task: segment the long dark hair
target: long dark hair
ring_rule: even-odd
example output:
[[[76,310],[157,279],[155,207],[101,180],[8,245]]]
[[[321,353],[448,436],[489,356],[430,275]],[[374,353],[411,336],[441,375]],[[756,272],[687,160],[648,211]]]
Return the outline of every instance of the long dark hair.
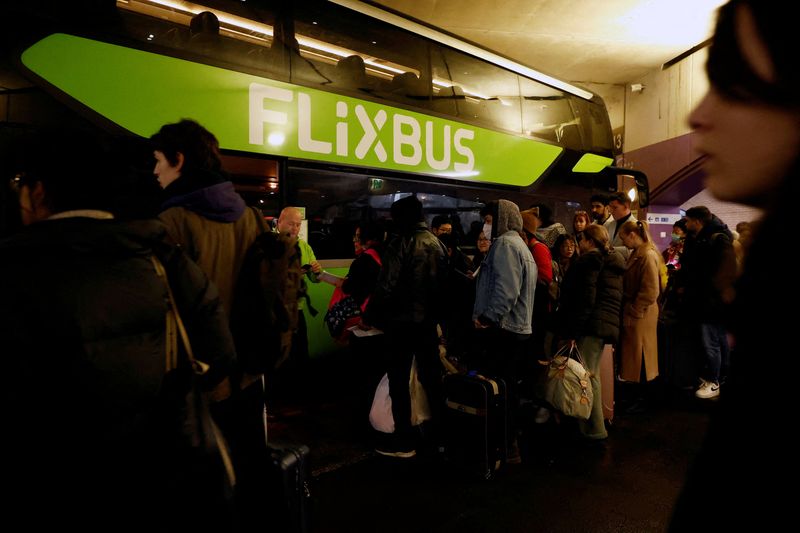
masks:
[[[707,72],[712,86],[726,96],[738,100],[753,100],[768,104],[798,109],[800,102],[797,95],[800,88],[800,71],[797,67],[796,40],[796,21],[770,2],[751,0],[732,0],[719,9],[716,29],[708,57]],[[749,61],[744,57],[737,37],[736,14],[740,6],[746,6],[751,12],[761,40],[768,50],[776,77],[774,81],[765,80],[754,71]]]

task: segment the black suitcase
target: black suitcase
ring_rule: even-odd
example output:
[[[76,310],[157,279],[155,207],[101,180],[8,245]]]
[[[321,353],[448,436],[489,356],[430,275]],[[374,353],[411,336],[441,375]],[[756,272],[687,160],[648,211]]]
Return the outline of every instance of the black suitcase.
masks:
[[[271,462],[269,468],[269,492],[266,505],[267,511],[264,517],[269,530],[290,533],[306,533],[310,531],[311,502],[310,481],[310,473],[308,461],[309,450],[307,446],[270,441],[268,445]]]
[[[499,379],[489,379],[474,373],[445,375],[443,384],[446,406],[443,423],[445,444],[445,459],[454,466],[481,479],[490,479],[499,469],[506,459],[508,446],[507,437],[507,398],[505,381]]]

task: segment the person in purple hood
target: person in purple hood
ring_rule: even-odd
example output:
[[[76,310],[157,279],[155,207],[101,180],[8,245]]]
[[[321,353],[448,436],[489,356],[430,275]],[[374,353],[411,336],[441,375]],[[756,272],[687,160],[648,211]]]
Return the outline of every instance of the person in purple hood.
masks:
[[[257,237],[266,227],[264,221],[248,208],[223,170],[219,155],[219,144],[215,136],[195,121],[184,119],[177,123],[164,125],[151,139],[156,161],[154,173],[165,194],[159,218],[166,225],[171,239],[183,249],[218,287],[221,300],[226,312],[230,313],[234,286],[247,250]]]
[[[247,252],[259,234],[268,228],[258,210],[248,208],[222,169],[218,142],[214,135],[195,121],[184,119],[177,123],[165,125],[150,138],[156,161],[153,171],[164,193],[159,218],[166,227],[170,240],[179,245],[200,267],[218,289],[220,302],[230,317],[234,288]],[[220,409],[215,416],[231,447],[237,479],[236,496],[240,519],[244,524],[257,523],[259,519],[256,502],[264,501],[263,472],[266,453],[263,428],[264,392],[259,376],[243,375],[240,382],[241,390],[234,389],[232,399],[224,411]]]

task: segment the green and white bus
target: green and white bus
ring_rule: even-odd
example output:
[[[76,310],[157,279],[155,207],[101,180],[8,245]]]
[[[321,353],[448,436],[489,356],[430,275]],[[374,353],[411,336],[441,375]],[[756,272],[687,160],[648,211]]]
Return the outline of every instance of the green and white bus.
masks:
[[[423,201],[428,218],[438,214],[456,215],[465,234],[486,202],[506,197],[524,208],[536,202],[550,205],[557,220],[571,228],[572,213],[597,192],[634,191],[638,208],[647,206],[647,180],[642,174],[613,167],[614,145],[608,114],[601,98],[591,92],[536,71],[445,32],[368,3],[350,0],[313,1],[199,0],[97,0],[69,2],[32,0],[6,2],[0,8],[5,22],[0,63],[0,143],[15,129],[72,122],[145,139],[166,123],[192,117],[218,136],[226,167],[246,200],[274,216],[286,204],[305,208],[307,238],[325,268],[344,272],[353,254],[352,229],[358,221],[385,217],[393,200],[413,192]],[[330,347],[319,317],[309,323],[312,352],[321,353]],[[324,308],[332,287],[321,284],[311,295],[317,307]]]

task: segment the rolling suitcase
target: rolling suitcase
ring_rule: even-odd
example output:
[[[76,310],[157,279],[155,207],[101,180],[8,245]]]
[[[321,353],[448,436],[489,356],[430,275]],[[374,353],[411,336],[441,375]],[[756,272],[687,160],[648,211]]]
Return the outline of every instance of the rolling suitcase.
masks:
[[[310,473],[308,458],[310,451],[307,445],[291,444],[279,441],[270,441],[268,437],[268,421],[266,402],[263,411],[263,426],[268,455],[266,519],[269,530],[290,533],[308,533],[311,529],[310,525],[311,509]],[[262,375],[262,391],[267,386]]]
[[[306,533],[310,531],[311,500],[310,486],[310,474],[308,462],[309,447],[302,445],[297,445],[285,443],[269,442],[268,447],[270,458],[268,477],[268,489],[265,518],[269,530],[290,533]]]
[[[474,373],[445,375],[443,384],[446,406],[443,423],[445,443],[445,459],[454,466],[482,479],[490,479],[506,460],[508,447],[507,436],[507,396],[505,383],[499,379],[489,379]]]

